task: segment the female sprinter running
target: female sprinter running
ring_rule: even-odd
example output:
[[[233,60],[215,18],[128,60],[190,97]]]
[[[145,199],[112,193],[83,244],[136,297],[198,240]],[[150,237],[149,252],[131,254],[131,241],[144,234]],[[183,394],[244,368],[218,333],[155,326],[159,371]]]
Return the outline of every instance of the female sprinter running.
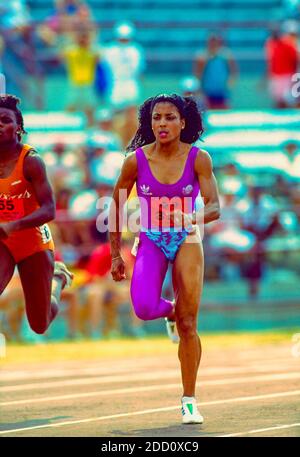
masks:
[[[119,191],[124,188],[129,194],[135,182],[141,205],[141,231],[131,285],[131,296],[136,315],[143,320],[150,320],[163,317],[176,321],[177,330],[179,335],[179,356],[183,386],[182,409],[182,423],[203,423],[203,418],[197,408],[195,397],[196,378],[201,356],[201,346],[197,331],[197,317],[203,282],[204,261],[201,237],[199,231],[195,231],[195,225],[198,220],[195,211],[195,201],[200,191],[204,200],[203,221],[205,223],[218,219],[220,214],[217,185],[213,172],[211,159],[207,151],[201,150],[191,145],[203,134],[202,120],[195,101],[190,98],[183,98],[175,94],[170,96],[163,94],[149,99],[139,109],[139,127],[128,149],[131,153],[126,157],[113,193],[113,202],[110,213],[110,224],[116,214],[116,232],[110,231],[113,279],[120,282],[125,276],[125,267],[120,248],[121,230],[120,232],[119,210],[122,205],[119,199]],[[169,261],[173,262],[172,277],[175,296],[175,310],[174,303],[161,298],[161,292]]]
[[[54,246],[49,228],[46,223],[55,218],[55,205],[52,190],[48,181],[43,161],[30,145],[20,143],[22,134],[25,133],[22,114],[18,107],[19,99],[12,95],[0,95],[0,260],[0,295],[2,294],[13,275],[15,267],[17,265],[25,298],[26,312],[30,326],[34,332],[41,334],[45,332],[57,314],[61,291],[66,285],[70,285],[73,277],[62,262],[54,262]]]

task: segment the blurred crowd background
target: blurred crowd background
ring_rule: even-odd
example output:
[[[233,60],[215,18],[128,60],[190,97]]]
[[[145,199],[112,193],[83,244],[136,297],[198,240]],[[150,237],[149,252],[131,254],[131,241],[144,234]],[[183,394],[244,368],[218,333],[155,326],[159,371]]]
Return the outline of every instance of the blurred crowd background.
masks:
[[[6,91],[21,97],[27,133],[24,141],[34,146],[45,160],[56,198],[57,216],[51,227],[56,246],[56,257],[66,262],[75,273],[74,286],[63,292],[62,314],[44,336],[33,335],[26,322],[21,288],[17,274],[0,300],[1,330],[10,341],[40,341],[65,338],[111,338],[128,334],[137,338],[163,331],[163,322],[142,322],[134,316],[130,305],[129,286],[134,259],[130,253],[134,238],[133,234],[124,231],[123,251],[127,266],[127,281],[116,285],[110,278],[110,253],[107,234],[99,232],[96,225],[98,215],[97,202],[100,197],[110,196],[124,158],[125,149],[136,130],[138,105],[147,97],[162,92],[174,92],[195,97],[203,114],[205,133],[198,146],[208,150],[212,157],[221,195],[222,215],[219,220],[206,226],[204,242],[206,256],[205,283],[198,328],[209,331],[278,328],[300,325],[300,258],[300,91],[299,46],[300,0],[189,0],[183,3],[178,0],[152,1],[142,0],[0,0],[0,70],[6,77]],[[164,295],[173,297],[169,273],[164,284]]]

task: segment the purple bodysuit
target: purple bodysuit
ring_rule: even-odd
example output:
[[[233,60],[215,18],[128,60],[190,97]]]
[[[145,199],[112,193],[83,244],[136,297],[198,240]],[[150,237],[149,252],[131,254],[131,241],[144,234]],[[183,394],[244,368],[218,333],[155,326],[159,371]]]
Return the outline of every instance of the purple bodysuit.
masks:
[[[199,194],[199,185],[198,178],[194,170],[194,165],[198,150],[197,146],[190,148],[182,176],[175,184],[163,184],[156,179],[152,173],[147,159],[141,147],[136,150],[138,173],[136,185],[141,208],[141,230],[138,249],[131,284],[131,296],[136,315],[144,320],[150,320],[162,317],[167,317],[171,312],[173,308],[172,302],[161,298],[161,292],[169,261],[174,261],[181,244],[185,241],[188,231],[184,228],[170,225],[170,221],[165,216],[170,210],[179,209],[187,214],[193,214],[196,199]]]

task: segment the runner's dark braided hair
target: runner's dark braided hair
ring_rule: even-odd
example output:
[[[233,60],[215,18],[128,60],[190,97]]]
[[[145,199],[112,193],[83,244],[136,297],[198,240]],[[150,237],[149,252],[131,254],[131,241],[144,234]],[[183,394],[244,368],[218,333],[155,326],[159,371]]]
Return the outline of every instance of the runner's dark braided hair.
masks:
[[[155,141],[155,137],[152,130],[151,123],[152,114],[154,107],[157,103],[171,103],[177,108],[181,117],[185,119],[185,128],[181,131],[180,140],[185,143],[191,144],[195,142],[200,138],[204,131],[201,113],[199,112],[197,104],[193,97],[185,97],[175,94],[161,94],[154,97],[149,98],[139,107],[139,124],[138,129],[134,137],[126,149],[127,152],[134,151],[138,148]]]

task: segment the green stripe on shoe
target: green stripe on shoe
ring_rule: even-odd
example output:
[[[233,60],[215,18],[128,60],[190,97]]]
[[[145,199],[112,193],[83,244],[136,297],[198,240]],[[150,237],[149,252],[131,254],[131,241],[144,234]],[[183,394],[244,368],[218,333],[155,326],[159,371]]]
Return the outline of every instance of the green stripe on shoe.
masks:
[[[186,405],[191,415],[192,413],[193,415],[193,405],[191,403],[187,403]]]

